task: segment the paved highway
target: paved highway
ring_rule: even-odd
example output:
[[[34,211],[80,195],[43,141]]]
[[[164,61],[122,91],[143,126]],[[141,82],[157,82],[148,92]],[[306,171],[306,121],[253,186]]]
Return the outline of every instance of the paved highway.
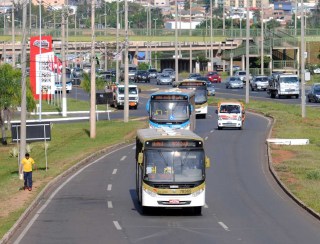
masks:
[[[210,107],[208,119],[198,119],[196,132],[205,139],[206,151],[212,162],[211,168],[207,172],[207,191],[206,206],[203,210],[202,216],[193,216],[192,212],[177,210],[157,210],[146,216],[142,215],[138,205],[135,190],[135,174],[134,145],[125,146],[91,163],[66,181],[60,183],[49,197],[44,197],[41,205],[21,227],[20,232],[15,237],[16,243],[32,244],[37,243],[168,243],[205,243],[288,244],[311,244],[320,243],[320,223],[297,205],[275,184],[267,169],[267,156],[265,141],[270,125],[269,121],[262,117],[248,113],[244,130],[217,130],[214,109]]]

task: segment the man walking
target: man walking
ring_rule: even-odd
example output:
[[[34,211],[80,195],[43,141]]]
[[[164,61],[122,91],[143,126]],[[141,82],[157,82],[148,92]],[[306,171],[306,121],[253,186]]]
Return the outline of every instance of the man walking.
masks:
[[[25,158],[23,158],[21,164],[22,162],[23,167],[24,185],[24,190],[28,189],[30,192],[32,189],[32,169],[34,164],[35,164],[34,160],[30,157],[29,153],[26,153],[25,156]]]

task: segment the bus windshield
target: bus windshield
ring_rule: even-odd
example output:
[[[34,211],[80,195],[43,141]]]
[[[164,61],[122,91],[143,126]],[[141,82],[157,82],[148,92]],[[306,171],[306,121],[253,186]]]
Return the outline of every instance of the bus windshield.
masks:
[[[145,180],[156,182],[194,182],[199,181],[204,179],[204,151],[200,149],[173,149],[163,150],[152,149],[146,150],[145,165]]]
[[[186,101],[165,101],[161,100],[163,101],[151,101],[150,106],[151,111],[150,112],[150,119],[154,121],[165,122],[185,121],[189,119],[190,114],[189,116],[188,102]]]

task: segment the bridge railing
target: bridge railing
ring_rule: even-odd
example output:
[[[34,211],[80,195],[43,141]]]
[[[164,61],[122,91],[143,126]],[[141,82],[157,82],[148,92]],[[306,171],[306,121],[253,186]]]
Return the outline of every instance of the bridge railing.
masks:
[[[298,61],[294,60],[276,60],[272,62],[272,65],[273,69],[298,69]]]

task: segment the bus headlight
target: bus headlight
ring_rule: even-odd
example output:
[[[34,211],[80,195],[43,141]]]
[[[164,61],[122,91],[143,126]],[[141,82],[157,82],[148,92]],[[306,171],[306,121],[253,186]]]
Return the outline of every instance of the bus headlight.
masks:
[[[152,191],[151,191],[148,189],[144,188],[144,191],[149,195],[152,197],[156,197],[158,195]]]
[[[193,196],[191,197],[196,197],[201,194],[204,190],[204,188],[201,189],[191,194]]]

